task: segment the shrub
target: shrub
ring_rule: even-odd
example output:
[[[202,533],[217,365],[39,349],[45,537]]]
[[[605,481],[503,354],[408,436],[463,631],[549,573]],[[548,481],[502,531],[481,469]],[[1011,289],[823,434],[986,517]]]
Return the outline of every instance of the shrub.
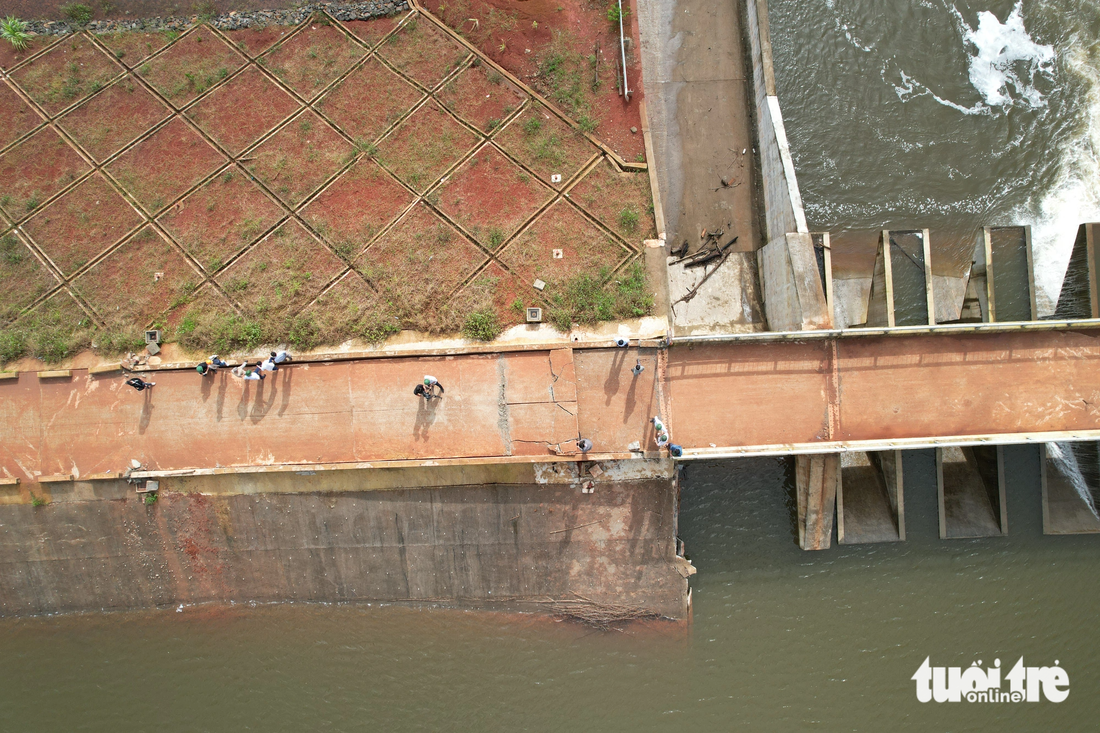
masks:
[[[158,493],[147,493],[144,497],[144,504],[147,506],[152,505],[156,503],[158,499]]]
[[[209,350],[221,353],[230,353],[240,350],[251,350],[264,342],[264,331],[260,324],[237,315],[207,312],[192,313],[187,314],[176,328],[176,337],[181,345],[192,350]]]
[[[290,322],[287,332],[287,342],[300,351],[312,350],[320,341],[318,329],[312,318],[305,315],[299,315]]]
[[[474,340],[491,341],[501,334],[501,328],[496,313],[492,310],[487,308],[468,314],[462,331],[466,337]]]
[[[26,32],[27,23],[13,16],[8,16],[0,21],[0,38],[9,42],[12,46],[18,50],[25,50],[30,40],[30,35]]]
[[[46,499],[38,496],[35,493],[31,492],[31,503],[33,507],[40,507],[45,505],[49,502]]]
[[[615,2],[608,8],[607,15],[608,21],[614,25],[619,25],[620,21],[625,19],[625,17],[629,15],[629,8],[620,8],[617,2]]]
[[[70,3],[59,8],[65,15],[75,22],[81,25],[85,25],[91,21],[94,12],[92,8],[86,5],[79,3]]]

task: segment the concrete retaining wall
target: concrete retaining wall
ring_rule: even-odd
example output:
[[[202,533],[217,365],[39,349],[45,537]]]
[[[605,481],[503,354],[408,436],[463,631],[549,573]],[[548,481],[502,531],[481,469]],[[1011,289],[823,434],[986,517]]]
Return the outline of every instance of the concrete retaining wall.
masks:
[[[578,485],[523,484],[297,494],[206,494],[163,491],[155,503],[147,506],[136,496],[55,502],[37,508],[25,504],[0,506],[0,615],[12,615],[85,610],[163,607],[181,603],[271,601],[405,601],[524,610],[546,609],[535,601],[580,594],[594,601],[635,605],[678,619],[686,616],[686,561],[675,557],[676,497],[674,481],[660,479],[599,483],[593,494],[582,494]],[[208,477],[210,482],[235,480],[230,477]]]
[[[831,327],[832,319],[826,301],[823,285],[818,275],[814,250],[802,204],[775,86],[766,0],[745,0],[745,17],[753,74],[753,93],[757,144],[764,209],[765,246],[758,252],[758,265],[764,297],[764,307],[769,329],[775,331],[793,331]]]
[[[766,242],[771,242],[789,232],[809,232],[807,225],[775,87],[767,13],[767,0],[745,0],[746,22],[751,55],[758,149],[765,208]]]

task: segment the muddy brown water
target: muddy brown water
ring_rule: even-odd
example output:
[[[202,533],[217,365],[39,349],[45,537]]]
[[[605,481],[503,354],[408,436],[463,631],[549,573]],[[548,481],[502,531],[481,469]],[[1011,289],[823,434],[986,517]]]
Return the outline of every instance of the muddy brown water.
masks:
[[[789,461],[765,459],[690,465],[685,472],[680,532],[700,573],[693,578],[694,618],[690,628],[638,627],[605,633],[543,619],[388,607],[294,606],[214,608],[0,620],[0,731],[444,730],[559,731],[726,730],[1091,730],[1100,716],[1098,634],[1100,537],[1043,537],[1036,457],[1030,449],[1011,449],[1007,456],[1009,537],[983,540],[938,540],[933,454],[918,452],[905,455],[907,542],[804,553],[797,549],[792,522]],[[845,229],[940,227],[973,233],[984,223],[1030,223],[1049,228],[1057,207],[1076,207],[1066,217],[1087,216],[1090,199],[1070,195],[1089,175],[1090,67],[1077,56],[1100,36],[1099,9],[1083,0],[1025,4],[1020,12],[1029,38],[1058,52],[1050,75],[1005,90],[1013,104],[990,105],[989,114],[965,114],[930,95],[969,109],[985,99],[969,80],[968,52],[953,11],[976,29],[979,11],[990,10],[1003,22],[1014,9],[1011,3],[970,4],[771,1],[781,101],[812,226]],[[928,655],[933,665],[968,666],[977,660],[1050,666],[1057,659],[1070,676],[1070,695],[1064,703],[978,704],[917,702],[912,675]],[[1046,104],[1024,103],[1031,88]]]
[[[759,459],[691,465],[686,470],[680,532],[700,573],[693,579],[695,610],[691,627],[652,626],[602,632],[540,618],[390,607],[283,606],[220,608],[203,607],[145,613],[99,614],[0,621],[0,731],[436,730],[555,731],[727,730],[736,726],[767,730],[1087,730],[1100,711],[1095,689],[1100,673],[1095,622],[1100,586],[1093,581],[1100,556],[1095,537],[1043,537],[1037,489],[1038,458],[1027,449],[1012,449],[1007,458],[1010,537],[996,540],[938,540],[933,453],[918,452],[905,455],[907,543],[842,547],[809,556],[796,548],[790,516],[790,474],[787,460]],[[1066,702],[992,705],[918,703],[911,677],[927,655],[934,664],[961,666],[997,658],[1011,666],[1021,654],[1030,665],[1061,663],[1071,681]]]

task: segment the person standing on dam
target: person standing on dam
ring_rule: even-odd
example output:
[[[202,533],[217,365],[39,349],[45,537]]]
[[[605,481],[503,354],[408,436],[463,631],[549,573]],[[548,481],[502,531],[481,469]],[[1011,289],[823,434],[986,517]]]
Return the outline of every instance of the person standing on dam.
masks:
[[[443,385],[433,376],[429,375],[425,375],[422,384],[418,384],[414,389],[415,395],[424,397],[426,401],[430,401],[434,397],[441,398],[445,391]],[[438,387],[439,392],[437,396],[434,391]]]

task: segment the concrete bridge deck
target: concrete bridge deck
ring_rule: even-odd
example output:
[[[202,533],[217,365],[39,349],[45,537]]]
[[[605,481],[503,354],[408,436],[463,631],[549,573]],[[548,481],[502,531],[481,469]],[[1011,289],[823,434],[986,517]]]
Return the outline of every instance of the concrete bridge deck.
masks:
[[[422,358],[387,358],[289,365],[263,382],[241,382],[225,371],[205,380],[193,371],[153,372],[156,388],[141,394],[124,385],[120,375],[98,376],[76,370],[71,378],[43,379],[33,372],[0,382],[0,474],[29,484],[41,476],[82,478],[125,470],[134,459],[150,470],[213,469],[241,470],[302,464],[377,465],[578,460],[577,437],[593,439],[592,458],[624,458],[654,447],[649,417],[660,412],[688,458],[756,453],[792,453],[932,445],[944,440],[1021,442],[1031,433],[1041,440],[1095,438],[1100,427],[1100,329],[1014,333],[869,337],[766,343],[735,341],[654,349],[569,349]],[[411,390],[426,371],[446,386],[446,397],[426,405]],[[646,369],[637,377],[630,372],[638,359]]]
[[[860,337],[787,343],[730,342],[673,348],[669,350],[668,377],[673,410],[674,438],[690,457],[768,453],[826,452],[846,448],[865,450],[918,447],[949,442],[1012,442],[1097,437],[1100,421],[1100,330],[1082,330]]]

